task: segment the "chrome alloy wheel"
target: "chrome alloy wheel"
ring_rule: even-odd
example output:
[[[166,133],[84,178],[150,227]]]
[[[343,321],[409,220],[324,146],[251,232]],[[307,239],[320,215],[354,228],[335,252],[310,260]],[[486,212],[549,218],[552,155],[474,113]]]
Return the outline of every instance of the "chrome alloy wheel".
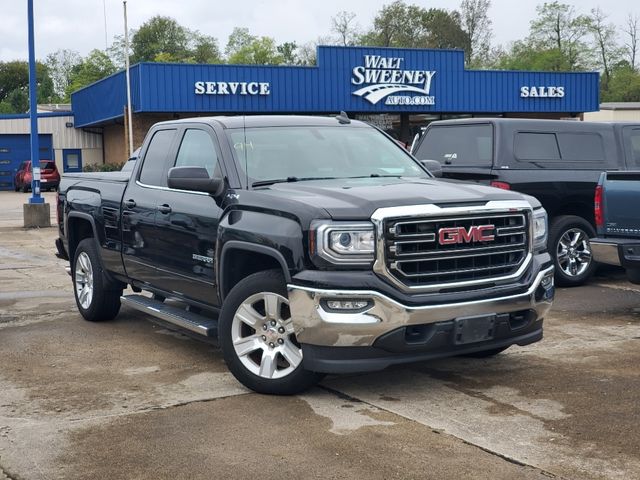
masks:
[[[564,233],[560,239],[557,246],[557,253],[558,263],[560,267],[567,276],[574,277],[583,274],[589,267],[592,261],[592,253],[590,248],[589,237],[587,233],[579,228],[571,228]]]
[[[83,251],[78,256],[76,261],[75,276],[75,285],[76,295],[81,306],[85,310],[90,307],[93,297],[93,271],[90,259],[87,253]]]
[[[262,292],[250,296],[239,306],[233,318],[231,329],[231,337],[235,352],[242,364],[252,373],[260,377],[268,379],[276,379],[285,377],[294,371],[300,364],[302,360],[302,351],[295,338],[288,300],[283,296],[270,292]]]

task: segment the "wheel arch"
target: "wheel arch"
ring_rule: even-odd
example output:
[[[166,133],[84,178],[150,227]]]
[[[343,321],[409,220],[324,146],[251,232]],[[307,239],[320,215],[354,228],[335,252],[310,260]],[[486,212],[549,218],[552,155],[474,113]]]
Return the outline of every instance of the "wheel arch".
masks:
[[[69,212],[67,221],[68,253],[71,262],[73,260],[78,243],[87,238],[93,238],[97,244],[98,239],[95,221],[91,215],[80,212]]]
[[[290,282],[291,278],[288,266],[284,257],[279,251],[271,247],[237,240],[229,240],[223,245],[220,256],[218,274],[219,297],[222,301],[238,282],[249,275],[262,271],[277,269],[282,271],[286,282]]]
[[[582,218],[591,224],[594,229],[597,227],[595,225],[594,208],[593,204],[589,205],[583,202],[574,201],[562,205],[550,212],[550,220],[551,222],[560,217],[569,215],[581,217]]]

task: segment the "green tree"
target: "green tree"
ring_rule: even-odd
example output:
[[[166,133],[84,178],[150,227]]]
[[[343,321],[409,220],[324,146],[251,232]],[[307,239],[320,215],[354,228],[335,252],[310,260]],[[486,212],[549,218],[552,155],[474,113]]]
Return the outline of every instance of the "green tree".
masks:
[[[520,40],[512,43],[509,49],[497,54],[494,62],[490,63],[490,68],[505,70],[525,70],[548,71],[559,70],[558,65],[566,65],[565,58],[557,48],[544,48],[538,47],[526,40]]]
[[[74,68],[71,77],[70,82],[66,90],[66,99],[70,99],[71,93],[101,79],[116,72],[116,67],[113,63],[108,55],[103,51],[95,49],[91,51],[85,59],[78,65]]]
[[[601,84],[601,88],[602,92],[607,92],[610,83],[612,66],[621,60],[624,53],[624,49],[618,45],[616,27],[612,24],[607,22],[607,16],[599,7],[591,10],[591,15],[589,19],[588,28],[593,37],[595,57],[594,60],[595,64],[602,73]]]
[[[465,61],[467,66],[478,67],[486,63],[490,54],[492,31],[492,22],[488,14],[491,4],[490,0],[462,0],[460,7],[460,11],[461,25],[466,37],[465,56]]]
[[[29,107],[29,70],[27,61],[12,61],[8,62],[0,62],[0,112],[5,113],[25,113]],[[53,82],[49,74],[48,68],[40,62],[36,62],[37,99],[38,103],[50,103],[55,100]]]
[[[296,42],[284,42],[276,47],[277,52],[279,53],[282,58],[282,64],[289,65],[294,65],[299,63],[297,52],[298,48]]]
[[[178,61],[191,57],[190,56],[189,44],[190,34],[189,30],[182,26],[174,19],[170,17],[160,16],[154,16],[143,24],[133,35],[131,39],[131,47],[132,51],[131,62],[134,63],[148,61],[156,61],[157,56],[162,54]]]
[[[605,102],[640,102],[640,74],[635,70],[626,62],[622,62],[620,65],[612,69],[610,81],[607,90],[603,91],[601,99]]]
[[[588,68],[590,61],[590,49],[584,39],[589,30],[590,19],[584,15],[577,15],[574,7],[555,1],[540,5],[536,8],[537,16],[530,24],[530,33],[528,41],[533,48],[549,51],[556,50],[557,54],[551,56],[556,57],[557,63],[550,69],[556,71],[566,70],[573,71]]]
[[[442,9],[426,9],[416,5],[405,3],[401,0],[396,0],[390,4],[383,6],[374,19],[373,27],[360,38],[360,42],[366,45],[377,46],[407,48],[464,48],[466,41],[466,36],[460,24],[460,15],[454,11],[450,12]]]
[[[67,89],[71,81],[71,77],[74,69],[82,62],[82,58],[78,52],[67,49],[60,49],[46,56],[45,62],[53,82],[55,96],[59,99],[63,99]]]
[[[284,60],[283,56],[278,50],[275,40],[270,37],[259,37],[251,35],[248,29],[236,27],[232,32],[229,37],[225,51],[228,63],[233,64],[238,64],[275,65],[282,64]]]
[[[190,44],[190,48],[191,58],[194,63],[222,63],[222,56],[216,38],[202,34],[198,32],[191,32],[190,35],[191,39]]]
[[[628,62],[632,70],[636,70],[636,60],[639,44],[639,35],[640,15],[629,13],[626,19],[626,23],[623,30],[627,39],[624,44],[624,49],[627,56]]]
[[[356,16],[355,12],[341,11],[331,18],[331,31],[338,36],[338,45],[348,46],[357,44],[359,34],[359,28],[356,22]]]

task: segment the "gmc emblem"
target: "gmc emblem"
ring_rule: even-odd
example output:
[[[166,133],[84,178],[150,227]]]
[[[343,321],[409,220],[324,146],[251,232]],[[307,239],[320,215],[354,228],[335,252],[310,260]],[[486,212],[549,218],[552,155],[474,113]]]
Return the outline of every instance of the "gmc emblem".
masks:
[[[492,241],[496,238],[493,233],[495,226],[493,225],[483,225],[479,226],[471,226],[468,230],[463,227],[459,227],[443,228],[439,229],[439,244],[446,245],[463,243],[482,242]]]

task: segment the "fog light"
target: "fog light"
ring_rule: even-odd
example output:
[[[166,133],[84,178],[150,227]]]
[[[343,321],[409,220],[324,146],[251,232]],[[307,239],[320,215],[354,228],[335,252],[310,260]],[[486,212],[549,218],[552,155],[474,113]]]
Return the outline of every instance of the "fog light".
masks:
[[[326,305],[329,309],[334,310],[340,310],[349,311],[362,310],[370,305],[370,301],[366,300],[353,300],[355,299],[347,300],[339,300],[335,299],[333,300],[327,300]]]
[[[553,279],[554,279],[553,275],[550,275],[546,276],[542,279],[541,284],[544,288],[547,288],[553,285]]]

